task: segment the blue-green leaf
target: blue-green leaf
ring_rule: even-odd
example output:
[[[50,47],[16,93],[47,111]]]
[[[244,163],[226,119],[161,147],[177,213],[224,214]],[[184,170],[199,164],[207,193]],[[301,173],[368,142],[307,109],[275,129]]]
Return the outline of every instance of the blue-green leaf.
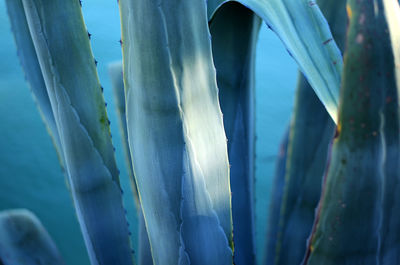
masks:
[[[278,236],[280,217],[281,208],[283,197],[285,185],[285,179],[288,147],[289,139],[289,129],[287,129],[284,136],[281,144],[279,153],[278,158],[276,163],[274,181],[273,180],[270,208],[269,208],[266,250],[264,254],[264,264],[274,264],[274,260],[276,251],[276,247]]]
[[[294,111],[290,128],[290,134],[288,150],[288,156],[286,162],[285,185],[282,202],[280,209],[280,213],[278,233],[275,243],[271,242],[271,245],[275,244],[275,250],[268,253],[268,260],[275,262],[265,264],[300,264],[304,256],[306,249],[306,241],[311,231],[314,220],[315,210],[319,200],[321,192],[322,179],[326,165],[328,154],[328,148],[333,136],[335,125],[319,100],[305,78],[301,76],[299,83]],[[268,238],[267,241],[274,240],[274,238]]]
[[[254,195],[253,191],[254,175],[254,148],[255,144],[254,125],[254,66],[255,49],[261,20],[252,12],[240,4],[232,2],[219,9],[210,23],[210,30],[212,38],[213,59],[216,68],[220,102],[223,115],[225,129],[228,140],[228,150],[231,167],[232,211],[235,243],[234,262],[238,265],[255,263],[254,212]]]
[[[17,209],[0,212],[0,264],[9,265],[34,265],[38,264],[45,265],[61,265],[65,264],[56,245],[37,217],[29,211],[24,209]]]
[[[18,56],[23,69],[30,69],[29,71],[25,71],[25,77],[27,80],[33,96],[43,120],[51,137],[57,151],[57,153],[60,159],[61,166],[63,167],[63,154],[61,149],[60,140],[57,129],[49,98],[40,68],[33,43],[30,35],[28,26],[22,4],[22,0],[6,0],[7,10],[9,15],[11,27],[14,33],[13,35],[16,43]]]
[[[305,0],[235,0],[250,9],[263,19],[266,24],[277,34],[295,60],[327,110],[334,121],[337,121],[337,111],[342,65],[342,60],[340,52],[333,39],[326,21],[318,7],[315,1]],[[208,0],[208,14],[210,18],[221,5],[232,0]]]
[[[232,227],[228,156],[222,116],[219,106],[215,71],[212,61],[210,37],[208,30],[205,1],[201,0],[186,1],[176,0],[163,1],[147,0],[120,0],[124,69],[124,82],[126,91],[128,135],[134,170],[152,250],[154,264],[232,264]]]
[[[78,218],[92,264],[133,264],[127,224],[125,217],[119,180],[110,134],[109,124],[93,57],[78,1],[71,1],[55,0],[51,1],[39,0],[23,0],[23,5],[37,56],[46,86],[62,147],[67,171]]]
[[[280,210],[279,226],[277,232],[278,236],[267,238],[268,243],[267,264],[278,264],[283,265],[300,264],[306,250],[306,241],[311,232],[314,221],[315,212],[321,193],[322,179],[326,167],[328,154],[328,147],[333,137],[335,125],[305,78],[300,73],[292,120],[290,128],[289,154],[287,159],[284,194]],[[343,48],[345,43],[346,21],[346,0],[319,0],[318,3],[331,26],[333,34],[339,46]],[[270,231],[278,226],[274,223],[270,223]]]
[[[151,251],[148,237],[141,206],[134,174],[131,162],[131,157],[129,147],[127,130],[126,115],[126,109],[125,93],[123,81],[123,71],[122,62],[117,62],[109,65],[109,69],[111,80],[113,87],[115,103],[117,110],[117,115],[119,119],[120,125],[121,138],[124,148],[127,167],[135,202],[136,202],[137,214],[139,220],[138,229],[138,265],[152,265],[152,260]]]
[[[125,94],[123,80],[122,62],[116,62],[109,65],[109,72],[113,90],[114,96],[114,100],[116,107],[116,111],[120,127],[121,139],[124,149],[127,169],[135,202],[138,212],[141,211],[140,203],[137,188],[135,181],[134,174],[131,162],[131,157],[129,149],[127,130],[126,118],[125,101]]]

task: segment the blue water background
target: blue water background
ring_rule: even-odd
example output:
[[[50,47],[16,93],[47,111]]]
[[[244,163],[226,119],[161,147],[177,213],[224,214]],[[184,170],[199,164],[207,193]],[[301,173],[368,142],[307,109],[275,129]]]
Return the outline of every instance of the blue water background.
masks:
[[[0,210],[15,208],[28,208],[37,214],[57,244],[67,263],[73,265],[89,264],[85,248],[72,205],[72,201],[66,187],[64,177],[61,171],[55,151],[31,96],[18,60],[15,45],[11,32],[4,1],[0,1]],[[285,129],[288,125],[293,104],[297,73],[297,67],[276,35],[263,24],[257,49],[256,70],[256,131],[257,135],[256,150],[256,220],[258,261],[260,262],[265,242],[266,224],[276,155]],[[107,110],[110,120],[117,161],[121,172],[121,182],[125,191],[124,198],[129,220],[133,225],[137,222],[134,212],[132,196],[129,186],[114,108],[112,93],[107,67],[108,63],[121,59],[119,15],[117,1],[103,0],[83,0],[84,17],[88,29],[92,36],[91,42],[94,54],[99,63],[98,68],[100,79],[104,89],[104,96],[108,106]],[[137,238],[136,231],[132,231],[132,238]],[[134,242],[134,249],[138,243]]]

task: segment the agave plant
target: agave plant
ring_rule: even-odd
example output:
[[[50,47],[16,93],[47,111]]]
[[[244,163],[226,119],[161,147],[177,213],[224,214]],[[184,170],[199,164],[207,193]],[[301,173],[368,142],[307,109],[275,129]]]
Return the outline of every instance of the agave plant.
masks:
[[[42,116],[50,132],[62,163],[90,259],[92,264],[229,264],[254,264],[256,255],[254,233],[254,68],[255,46],[262,21],[277,34],[304,74],[300,79],[293,121],[285,138],[278,166],[269,227],[266,264],[319,264],[371,264],[378,260],[383,264],[395,264],[399,262],[398,240],[399,219],[395,211],[399,206],[396,197],[399,169],[398,89],[400,85],[400,68],[395,66],[400,62],[400,7],[396,0],[348,0],[349,30],[345,38],[345,1],[319,0],[327,22],[315,1],[303,0],[182,1],[120,0],[123,63],[110,67],[131,183],[139,219],[140,247],[137,262],[133,257],[108,119],[89,39],[80,8],[81,1],[6,0],[8,10],[22,66]],[[342,51],[347,40],[343,82],[341,86],[342,58],[334,37]],[[349,236],[361,238],[359,244],[346,245]],[[337,121],[337,125],[331,153],[329,147]],[[9,264],[0,251],[0,263]],[[318,210],[314,219],[314,209],[319,201]],[[322,179],[326,167],[326,178]]]

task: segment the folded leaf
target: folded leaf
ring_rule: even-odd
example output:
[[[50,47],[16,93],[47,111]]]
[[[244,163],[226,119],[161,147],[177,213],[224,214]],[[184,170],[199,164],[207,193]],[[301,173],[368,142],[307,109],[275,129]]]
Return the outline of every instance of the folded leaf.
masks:
[[[329,27],[315,1],[303,0],[235,0],[250,9],[263,19],[266,24],[277,34],[295,60],[327,110],[334,121],[337,121],[337,111],[342,65],[341,54],[335,43],[330,32]],[[208,14],[210,19],[220,5],[233,0],[208,0]]]
[[[61,142],[66,166],[77,215],[92,264],[133,264],[127,225],[123,206],[118,174],[111,141],[109,124],[93,57],[78,1],[61,1],[23,0],[23,5],[37,56],[46,86]]]
[[[232,208],[235,246],[234,257],[235,265],[255,263],[254,212],[254,195],[253,191],[254,175],[254,158],[255,134],[254,122],[255,118],[254,93],[254,64],[256,43],[261,22],[255,14],[240,4],[232,2],[219,9],[210,23],[210,30],[212,38],[213,57],[217,75],[217,82],[219,90],[219,96],[228,143],[228,153],[231,166],[230,173],[232,196]]]
[[[65,264],[54,242],[41,223],[34,214],[27,210],[23,209],[19,209],[17,210],[9,210],[0,212],[0,264],[9,265],[34,265],[38,264],[47,265],[61,265]]]
[[[227,146],[218,99],[215,71],[212,61],[210,37],[208,32],[205,1],[200,0],[188,1],[120,0],[124,69],[124,82],[126,91],[128,136],[134,170],[152,250],[154,264],[232,264],[232,225]]]

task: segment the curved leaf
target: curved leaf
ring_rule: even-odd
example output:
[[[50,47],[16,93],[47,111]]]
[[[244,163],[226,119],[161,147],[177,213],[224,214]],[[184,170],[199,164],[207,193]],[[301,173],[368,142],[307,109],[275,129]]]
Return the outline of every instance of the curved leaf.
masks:
[[[135,174],[153,255],[154,264],[216,264],[220,265],[232,263],[232,231],[228,157],[226,140],[221,112],[219,107],[215,71],[212,63],[210,37],[208,32],[205,2],[201,0],[189,1],[120,0],[124,67],[124,82],[126,91],[128,136]]]
[[[219,90],[219,96],[226,134],[228,139],[228,148],[229,160],[231,165],[230,174],[232,194],[232,208],[235,246],[234,257],[235,264],[255,264],[254,215],[254,195],[253,191],[254,173],[254,148],[255,144],[254,111],[254,62],[256,43],[261,22],[259,18],[252,12],[240,4],[232,2],[219,9],[210,23],[210,31],[212,38],[213,57],[217,75],[217,82]]]
[[[48,265],[61,265],[65,264],[54,242],[41,223],[34,214],[27,210],[23,209],[0,211],[0,264],[11,265],[33,265],[37,264]]]
[[[78,218],[92,264],[133,264],[127,225],[123,208],[121,190],[119,184],[118,170],[116,166],[107,115],[93,57],[78,1],[69,1],[55,0],[50,2],[43,0],[23,0],[23,5],[34,45],[46,86],[61,142],[67,171]]]
[[[335,43],[330,32],[329,27],[315,1],[303,0],[235,0],[250,9],[263,19],[266,24],[277,34],[287,48],[289,52],[297,62],[300,68],[313,88],[334,121],[337,121],[337,111],[342,64],[342,60],[340,52]],[[218,7],[231,0],[226,1],[222,0],[208,0],[208,14],[210,18],[212,17]]]

